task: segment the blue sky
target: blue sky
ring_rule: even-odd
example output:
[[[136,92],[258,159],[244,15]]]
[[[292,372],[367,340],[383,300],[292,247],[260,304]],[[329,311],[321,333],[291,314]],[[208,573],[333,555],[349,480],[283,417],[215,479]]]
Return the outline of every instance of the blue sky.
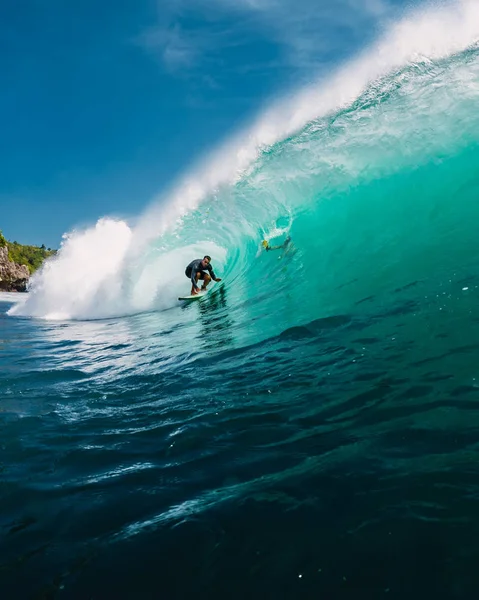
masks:
[[[303,84],[309,84],[372,40],[406,3],[401,0],[127,0],[120,2],[110,0],[8,0],[0,3],[0,228],[9,240],[58,247],[62,234],[74,227],[91,224],[104,214],[127,217],[140,214],[152,199],[204,152],[211,149],[274,98]]]

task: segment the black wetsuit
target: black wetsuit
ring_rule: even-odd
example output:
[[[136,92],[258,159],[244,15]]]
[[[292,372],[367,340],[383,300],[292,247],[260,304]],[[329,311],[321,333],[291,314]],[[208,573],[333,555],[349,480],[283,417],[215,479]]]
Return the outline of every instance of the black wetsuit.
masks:
[[[199,271],[204,273],[208,271],[212,279],[215,280],[216,276],[212,268],[211,264],[209,264],[205,267],[201,264],[203,259],[195,259],[186,267],[185,274],[187,277],[191,279],[192,284],[194,288],[197,288],[196,279],[196,275]]]

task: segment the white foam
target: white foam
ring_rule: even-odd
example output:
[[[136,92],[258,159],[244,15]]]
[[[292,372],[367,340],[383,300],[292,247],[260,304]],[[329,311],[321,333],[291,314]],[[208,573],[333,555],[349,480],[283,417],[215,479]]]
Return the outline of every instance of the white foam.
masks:
[[[134,237],[131,228],[123,221],[102,218],[94,227],[81,231],[75,231],[65,237],[58,255],[46,262],[41,270],[32,277],[31,291],[27,296],[26,301],[11,308],[9,315],[26,315],[54,320],[103,318],[165,308],[174,305],[180,292],[187,292],[189,284],[184,274],[185,265],[194,258],[208,252],[215,257],[215,267],[225,261],[226,251],[207,240],[167,252],[159,252],[152,248],[147,251],[143,246],[143,252],[133,244]]]
[[[27,294],[23,293],[13,292],[0,292],[0,302],[11,303],[21,303],[25,301],[27,297]]]

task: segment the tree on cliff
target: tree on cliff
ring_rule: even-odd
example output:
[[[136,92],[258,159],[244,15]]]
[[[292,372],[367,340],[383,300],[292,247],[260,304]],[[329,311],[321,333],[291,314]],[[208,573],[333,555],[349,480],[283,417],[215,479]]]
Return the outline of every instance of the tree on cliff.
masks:
[[[28,267],[30,274],[36,271],[42,264],[46,258],[55,254],[56,250],[47,250],[43,244],[42,247],[18,244],[16,241],[12,242],[8,242],[0,230],[0,247],[8,246],[8,257],[10,261],[20,265],[25,265]]]

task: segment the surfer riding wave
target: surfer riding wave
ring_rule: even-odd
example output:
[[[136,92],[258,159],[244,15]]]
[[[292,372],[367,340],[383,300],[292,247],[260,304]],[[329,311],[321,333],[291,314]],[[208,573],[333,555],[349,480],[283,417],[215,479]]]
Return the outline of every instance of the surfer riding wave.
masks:
[[[191,294],[192,296],[196,295],[200,292],[200,289],[197,284],[198,280],[202,280],[203,284],[201,288],[201,291],[205,291],[208,285],[212,279],[217,282],[221,281],[221,278],[216,277],[216,276],[211,265],[211,256],[205,255],[203,259],[195,259],[185,268],[185,275],[190,278],[192,283]]]

